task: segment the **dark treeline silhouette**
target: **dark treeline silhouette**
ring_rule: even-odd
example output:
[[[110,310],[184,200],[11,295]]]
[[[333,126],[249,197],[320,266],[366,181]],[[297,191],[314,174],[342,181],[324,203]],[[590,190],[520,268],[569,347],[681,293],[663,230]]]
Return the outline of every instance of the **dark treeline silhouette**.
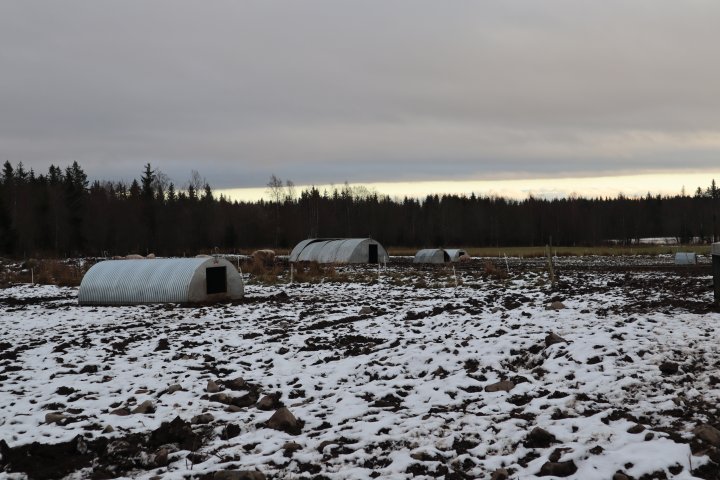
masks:
[[[40,256],[117,255],[131,253],[167,255],[192,255],[216,248],[227,252],[259,247],[289,247],[306,237],[374,237],[387,246],[406,247],[439,246],[472,246],[601,245],[612,241],[627,245],[645,237],[675,237],[683,243],[712,241],[718,238],[716,212],[720,204],[720,191],[713,180],[706,190],[699,188],[691,195],[600,198],[579,198],[511,200],[499,197],[430,195],[423,199],[406,198],[399,201],[361,187],[343,186],[322,192],[314,187],[296,193],[291,181],[284,183],[273,175],[268,185],[268,201],[239,202],[216,196],[197,171],[183,188],[178,188],[161,172],[146,165],[139,180],[129,183],[105,181],[89,182],[86,174],[76,162],[64,169],[52,165],[46,174],[39,174],[5,161],[0,178],[0,254],[19,257]]]

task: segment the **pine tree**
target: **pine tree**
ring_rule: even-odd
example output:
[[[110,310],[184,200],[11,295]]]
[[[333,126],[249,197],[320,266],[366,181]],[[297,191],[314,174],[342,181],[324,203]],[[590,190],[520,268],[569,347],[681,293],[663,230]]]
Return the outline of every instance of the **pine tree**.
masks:
[[[25,183],[28,177],[28,173],[25,171],[24,166],[22,162],[19,162],[15,171],[15,178],[17,183]]]
[[[76,160],[70,167],[66,168],[64,181],[65,180],[65,185],[69,185],[79,193],[87,190],[89,185],[86,173],[85,173]]]
[[[203,200],[207,202],[213,202],[214,200],[213,194],[210,185],[206,183],[204,187],[204,191]]]
[[[132,198],[139,198],[141,194],[141,191],[140,186],[136,179],[134,179],[129,189],[129,196]]]
[[[84,252],[85,242],[83,229],[85,214],[85,200],[87,195],[88,183],[87,176],[76,161],[71,166],[66,168],[64,179],[65,189],[65,205],[67,214],[69,233],[68,253],[80,254]]]
[[[173,183],[171,182],[168,188],[167,197],[168,202],[173,202],[177,200],[177,198],[175,188]]]
[[[152,199],[154,195],[153,183],[155,179],[155,173],[152,169],[150,163],[146,163],[141,180],[141,193],[143,197],[148,200]]]
[[[5,161],[3,166],[2,181],[3,184],[8,185],[12,184],[14,179],[14,170],[12,166],[9,161]]]

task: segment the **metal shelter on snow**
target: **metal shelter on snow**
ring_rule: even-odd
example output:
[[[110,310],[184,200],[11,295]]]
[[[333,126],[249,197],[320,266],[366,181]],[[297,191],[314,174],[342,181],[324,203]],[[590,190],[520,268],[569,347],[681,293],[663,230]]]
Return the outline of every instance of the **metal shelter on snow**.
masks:
[[[81,305],[123,305],[169,303],[189,303],[231,300],[243,298],[244,288],[242,278],[233,265],[227,259],[212,257],[202,258],[176,258],[109,260],[100,262],[91,267],[83,278],[79,289],[78,300]]]
[[[357,264],[364,263],[386,263],[389,259],[387,252],[380,243],[370,238],[352,238],[348,239],[307,239],[297,244],[290,254],[289,261],[294,262],[312,261],[320,263],[353,263]]]
[[[447,252],[442,249],[439,248],[435,249],[422,249],[417,252],[413,260],[413,263],[418,264],[441,264],[445,263],[450,262],[450,257]]]
[[[413,260],[413,263],[420,264],[439,264],[453,262],[459,262],[461,257],[468,254],[462,249],[447,249],[437,248],[435,249],[422,249],[417,252]]]

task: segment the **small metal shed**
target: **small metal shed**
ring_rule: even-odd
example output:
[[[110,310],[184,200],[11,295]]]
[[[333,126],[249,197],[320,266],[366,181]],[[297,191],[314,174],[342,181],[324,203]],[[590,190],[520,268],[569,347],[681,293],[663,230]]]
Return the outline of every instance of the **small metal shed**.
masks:
[[[462,256],[467,256],[467,252],[465,250],[459,249],[445,249],[445,252],[449,255],[451,263],[452,262],[459,262]]]
[[[413,259],[413,263],[418,264],[441,264],[445,263],[450,262],[450,257],[446,251],[438,248],[439,249],[423,249],[418,251]]]
[[[693,265],[697,264],[697,255],[693,252],[676,252],[675,257],[675,265]]]
[[[113,260],[99,262],[89,269],[83,278],[79,289],[78,300],[81,305],[124,305],[170,303],[196,303],[232,300],[242,298],[244,293],[244,288],[242,278],[233,265],[226,259],[213,257],[201,258],[174,258],[152,259]]]
[[[378,242],[370,238],[352,238],[348,239],[306,239],[295,246],[289,257],[290,262],[312,261],[320,263],[369,263],[373,264],[386,262],[390,259],[383,246]]]
[[[443,249],[440,248],[436,249],[423,249],[417,252],[412,263],[421,264],[439,264],[451,262],[459,262],[461,257],[468,254],[462,249]]]

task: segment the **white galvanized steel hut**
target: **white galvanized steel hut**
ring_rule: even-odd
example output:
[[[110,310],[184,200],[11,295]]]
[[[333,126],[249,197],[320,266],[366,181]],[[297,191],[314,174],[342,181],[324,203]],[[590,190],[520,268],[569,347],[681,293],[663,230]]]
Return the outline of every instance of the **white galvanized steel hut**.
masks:
[[[233,265],[227,259],[210,257],[201,258],[178,258],[127,260],[111,260],[99,262],[89,269],[81,282],[78,298],[80,305],[119,305],[212,302],[239,299],[243,297],[244,289],[242,278]]]
[[[294,262],[312,261],[320,263],[352,263],[356,264],[363,263],[386,263],[389,259],[387,252],[379,242],[369,238],[353,238],[349,239],[307,239],[297,244],[290,254],[289,261]]]
[[[446,251],[442,249],[422,249],[417,252],[413,260],[413,263],[418,264],[441,264],[445,263],[450,262],[450,257]]]
[[[468,254],[462,249],[443,249],[440,248],[436,249],[422,249],[417,252],[412,263],[421,264],[439,264],[451,262],[459,262],[461,257]]]

